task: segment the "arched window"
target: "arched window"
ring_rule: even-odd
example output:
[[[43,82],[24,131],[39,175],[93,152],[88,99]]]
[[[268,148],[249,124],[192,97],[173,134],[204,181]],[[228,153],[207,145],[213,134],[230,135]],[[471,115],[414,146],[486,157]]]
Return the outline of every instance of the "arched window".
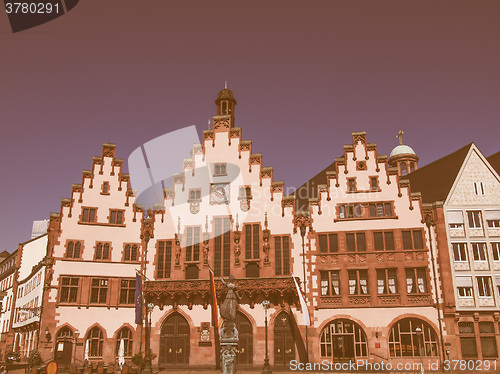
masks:
[[[329,323],[322,331],[320,337],[320,343],[321,357],[329,357],[333,359],[354,359],[360,357],[365,357],[368,355],[367,340],[366,335],[361,327],[355,323],[351,321],[343,319],[338,319]]]
[[[427,323],[419,319],[413,318],[407,318],[397,322],[391,329],[389,337],[389,349],[391,357],[408,357],[431,356],[437,356],[437,335],[432,327]]]
[[[415,170],[415,164],[416,163],[412,162],[410,164],[410,172],[416,171]]]
[[[400,166],[401,174],[402,175],[407,175],[408,171],[407,169],[407,165],[406,162],[401,162]]]
[[[94,328],[90,330],[87,336],[87,340],[89,341],[89,357],[102,357],[103,345],[103,334],[101,329],[97,327],[94,327]]]
[[[73,339],[73,333],[71,329],[69,327],[65,326],[58,331],[56,339],[59,340],[69,339]]]
[[[131,357],[132,355],[133,337],[132,332],[129,328],[125,327],[121,329],[117,335],[116,345],[115,356],[117,356],[118,358],[121,341],[123,338],[124,344],[124,356],[127,357]]]

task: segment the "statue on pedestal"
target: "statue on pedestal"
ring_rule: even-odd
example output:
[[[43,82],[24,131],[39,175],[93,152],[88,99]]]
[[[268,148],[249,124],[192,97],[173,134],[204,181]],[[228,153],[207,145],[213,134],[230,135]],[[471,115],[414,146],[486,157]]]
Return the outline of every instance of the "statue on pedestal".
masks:
[[[223,320],[223,323],[219,333],[220,334],[221,352],[221,362],[222,360],[221,371],[222,374],[235,374],[237,365],[238,341],[238,331],[236,327],[236,314],[238,302],[241,298],[236,289],[236,285],[234,282],[234,276],[230,275],[227,282],[222,278],[220,278],[221,282],[226,286],[228,290],[225,299],[220,308],[220,313]]]

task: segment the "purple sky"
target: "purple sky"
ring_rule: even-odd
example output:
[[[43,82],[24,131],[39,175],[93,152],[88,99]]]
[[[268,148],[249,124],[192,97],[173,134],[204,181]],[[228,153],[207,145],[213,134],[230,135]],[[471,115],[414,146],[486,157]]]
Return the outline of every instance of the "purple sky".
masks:
[[[1,123],[0,152],[1,181],[0,249],[14,250],[18,243],[30,239],[32,220],[47,218],[50,211],[58,212],[61,198],[70,196],[71,183],[81,183],[81,170],[90,168],[93,155],[100,155],[102,142],[117,143],[117,156],[126,159],[131,151],[146,141],[173,130],[195,124],[201,132],[215,111],[214,101],[226,78],[237,99],[236,122],[243,130],[243,138],[253,140],[253,151],[263,153],[264,166],[274,166],[275,180],[285,180],[286,187],[300,185],[339,156],[355,131],[367,131],[368,141],[378,143],[379,154],[389,153],[398,141],[395,136],[399,127],[405,131],[404,142],[414,148],[422,166],[474,140],[486,156],[499,151],[500,95],[500,25],[500,1],[382,1],[176,1],[83,0],[71,12],[51,22],[28,31],[12,34],[5,13],[0,12],[0,119]]]

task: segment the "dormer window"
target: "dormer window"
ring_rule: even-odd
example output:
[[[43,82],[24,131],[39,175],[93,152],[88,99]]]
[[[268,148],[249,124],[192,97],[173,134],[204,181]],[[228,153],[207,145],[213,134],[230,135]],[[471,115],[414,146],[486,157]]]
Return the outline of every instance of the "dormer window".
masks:
[[[217,163],[215,164],[214,165],[214,176],[225,176],[227,175],[226,168],[226,163]]]
[[[378,177],[371,177],[370,180],[370,187],[371,191],[377,191],[379,190]]]

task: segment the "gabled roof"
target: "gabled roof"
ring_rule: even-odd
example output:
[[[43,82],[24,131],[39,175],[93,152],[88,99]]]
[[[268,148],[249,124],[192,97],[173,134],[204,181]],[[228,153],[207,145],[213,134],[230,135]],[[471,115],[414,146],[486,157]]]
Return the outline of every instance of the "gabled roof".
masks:
[[[291,195],[294,195],[296,200],[296,208],[298,211],[307,209],[309,203],[309,199],[318,197],[318,193],[317,186],[323,184],[327,185],[327,178],[326,171],[336,171],[335,162],[334,162],[328,166],[320,172],[306,182],[301,186],[294,191]]]
[[[412,192],[420,192],[422,196],[422,203],[430,203],[438,201],[445,201],[455,181],[467,155],[473,143],[469,144],[452,153],[418,169],[404,178],[410,180],[410,187]]]
[[[496,153],[487,157],[487,159],[490,164],[495,170],[499,175],[500,173],[500,151]]]

